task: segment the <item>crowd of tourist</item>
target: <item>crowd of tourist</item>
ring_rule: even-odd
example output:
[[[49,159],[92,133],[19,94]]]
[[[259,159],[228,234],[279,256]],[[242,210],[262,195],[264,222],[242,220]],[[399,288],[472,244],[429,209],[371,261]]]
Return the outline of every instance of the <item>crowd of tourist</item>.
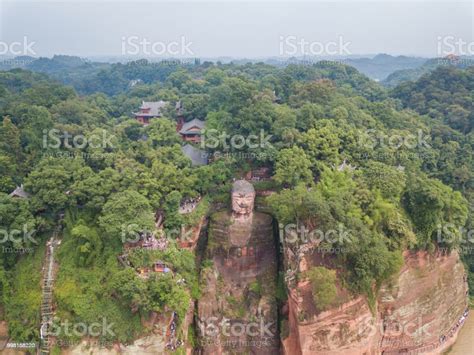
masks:
[[[189,198],[183,201],[179,208],[179,213],[184,214],[192,212],[196,208],[198,204],[201,200],[201,196],[199,196],[195,198]]]
[[[448,339],[455,335],[458,330],[464,323],[469,313],[469,309],[467,308],[464,312],[463,314],[456,323],[450,330],[446,335],[442,335],[439,340],[440,344],[441,344],[445,343]]]
[[[183,341],[181,340],[177,340],[176,337],[176,333],[178,316],[176,312],[173,312],[172,317],[172,319],[169,326],[169,340],[167,344],[166,343],[166,348],[173,351],[175,350],[182,345],[183,345]]]
[[[159,250],[165,250],[168,246],[169,241],[165,238],[162,238],[156,239],[154,235],[148,234],[147,235],[143,237],[143,241],[141,246],[146,249]]]

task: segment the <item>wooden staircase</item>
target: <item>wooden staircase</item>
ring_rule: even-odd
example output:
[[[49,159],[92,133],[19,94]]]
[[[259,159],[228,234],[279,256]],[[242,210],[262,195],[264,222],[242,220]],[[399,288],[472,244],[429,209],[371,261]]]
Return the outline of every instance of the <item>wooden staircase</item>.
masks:
[[[42,286],[41,318],[40,335],[40,343],[39,354],[49,354],[51,349],[50,328],[52,324],[54,315],[53,304],[53,291],[55,274],[54,267],[54,258],[56,250],[60,243],[58,237],[60,231],[60,227],[57,227],[53,233],[53,236],[47,241],[46,248],[45,262],[43,267]]]

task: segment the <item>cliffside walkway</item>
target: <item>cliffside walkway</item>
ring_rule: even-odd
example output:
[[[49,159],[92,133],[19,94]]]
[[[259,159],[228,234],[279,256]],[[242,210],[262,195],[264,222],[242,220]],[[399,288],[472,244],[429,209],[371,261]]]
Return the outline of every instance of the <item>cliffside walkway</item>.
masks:
[[[401,352],[411,355],[421,354],[431,352],[436,349],[443,346],[448,339],[454,337],[452,336],[457,336],[458,331],[462,328],[469,313],[469,309],[467,308],[456,323],[450,328],[449,332],[445,335],[440,337],[439,341],[428,344],[413,346],[409,341],[404,344],[406,347]],[[384,346],[385,337],[383,337],[380,342],[379,348],[382,349],[382,355],[400,354],[400,349],[392,349],[389,347]]]
[[[53,305],[53,291],[55,274],[54,265],[54,258],[55,252],[60,243],[59,234],[61,228],[59,225],[54,231],[52,237],[47,241],[45,259],[43,267],[42,286],[41,318],[40,333],[40,345],[39,354],[49,354],[51,345],[50,342],[49,329],[53,321],[54,314]]]

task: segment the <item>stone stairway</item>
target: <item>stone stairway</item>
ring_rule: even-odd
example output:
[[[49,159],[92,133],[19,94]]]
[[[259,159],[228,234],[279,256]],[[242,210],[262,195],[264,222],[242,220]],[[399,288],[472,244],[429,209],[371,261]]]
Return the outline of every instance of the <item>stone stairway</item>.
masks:
[[[39,354],[49,354],[51,346],[50,332],[50,328],[52,324],[54,315],[53,304],[53,292],[55,272],[54,269],[54,260],[55,252],[60,243],[58,237],[60,231],[60,227],[57,227],[53,233],[53,236],[47,241],[46,248],[45,262],[43,267],[42,286],[41,319],[40,336],[40,345]]]

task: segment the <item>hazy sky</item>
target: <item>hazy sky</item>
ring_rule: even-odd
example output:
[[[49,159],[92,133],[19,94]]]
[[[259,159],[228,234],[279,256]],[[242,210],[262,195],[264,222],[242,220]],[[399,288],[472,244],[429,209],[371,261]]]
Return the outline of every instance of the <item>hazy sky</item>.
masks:
[[[307,1],[296,2],[292,1],[216,1],[204,2],[195,0],[178,2],[162,1],[44,1],[0,0],[0,54],[5,54],[6,48],[15,42],[28,43],[36,55],[49,56],[56,54],[65,54],[87,56],[112,55],[116,56],[136,54],[140,57],[150,55],[198,57],[232,56],[237,57],[256,57],[328,54],[366,54],[379,53],[436,56],[440,49],[448,49],[459,39],[468,43],[474,41],[473,28],[473,2],[439,1]],[[18,44],[12,48],[14,52],[19,48]]]

